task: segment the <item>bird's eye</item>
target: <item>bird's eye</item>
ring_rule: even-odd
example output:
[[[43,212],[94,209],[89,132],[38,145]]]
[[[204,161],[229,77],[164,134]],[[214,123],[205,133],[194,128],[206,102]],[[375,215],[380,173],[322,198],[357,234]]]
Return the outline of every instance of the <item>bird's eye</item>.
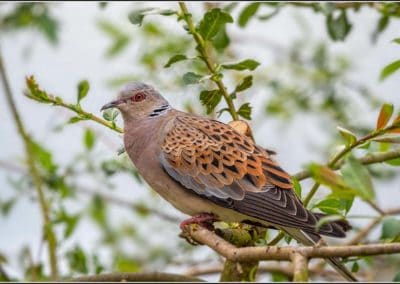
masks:
[[[146,97],[146,95],[142,92],[138,92],[140,93],[137,93],[131,97],[131,101],[135,102],[139,102],[145,99]]]

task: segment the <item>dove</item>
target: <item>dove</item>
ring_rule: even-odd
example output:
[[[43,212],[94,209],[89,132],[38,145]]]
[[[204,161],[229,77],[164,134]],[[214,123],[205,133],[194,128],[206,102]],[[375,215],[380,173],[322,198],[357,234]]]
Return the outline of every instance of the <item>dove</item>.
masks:
[[[180,225],[183,230],[187,224],[196,223],[204,226],[216,221],[252,223],[271,228],[282,230],[304,245],[311,246],[321,243],[321,235],[333,237],[345,237],[346,233],[351,227],[346,221],[337,221],[323,224],[317,231],[316,224],[325,214],[311,212],[306,209],[294,191],[291,176],[281,168],[272,156],[274,152],[269,151],[258,145],[250,138],[241,134],[227,124],[205,117],[190,114],[174,109],[160,93],[150,85],[139,82],[133,82],[125,85],[120,91],[117,99],[103,106],[101,110],[117,108],[122,115],[124,126],[124,147],[129,157],[140,174],[153,190],[180,211],[192,217],[184,221]],[[344,277],[351,282],[357,280],[337,258],[330,258],[326,260]]]

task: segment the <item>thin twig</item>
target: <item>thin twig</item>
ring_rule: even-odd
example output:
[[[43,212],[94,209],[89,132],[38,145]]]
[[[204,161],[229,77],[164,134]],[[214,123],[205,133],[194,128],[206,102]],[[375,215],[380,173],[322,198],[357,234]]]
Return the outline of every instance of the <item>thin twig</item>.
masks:
[[[361,163],[364,165],[367,165],[379,163],[387,161],[398,158],[400,158],[400,148],[396,149],[381,153],[371,153],[357,160]],[[295,178],[300,181],[310,177],[311,175],[310,171],[306,170],[299,172],[295,174],[294,175]],[[344,161],[342,161],[339,163],[334,167],[331,169],[337,170],[341,168],[344,164]]]
[[[58,276],[58,269],[56,251],[57,242],[56,238],[49,215],[49,210],[43,188],[42,180],[38,170],[36,167],[34,153],[32,146],[33,146],[33,142],[31,138],[27,133],[17,109],[11,90],[11,88],[7,76],[1,52],[0,53],[0,72],[6,98],[9,107],[12,113],[19,134],[24,144],[29,172],[38,196],[39,204],[43,221],[43,228],[48,244],[49,259],[51,270],[51,276],[52,280],[57,280]]]

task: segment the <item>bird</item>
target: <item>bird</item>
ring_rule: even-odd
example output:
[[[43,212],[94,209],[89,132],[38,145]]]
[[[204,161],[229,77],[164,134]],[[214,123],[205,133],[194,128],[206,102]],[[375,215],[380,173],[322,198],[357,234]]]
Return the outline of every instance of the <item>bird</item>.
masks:
[[[191,217],[180,224],[181,229],[192,223],[203,225],[219,220],[227,222],[253,223],[283,231],[302,244],[308,246],[315,246],[322,241],[321,235],[343,238],[351,227],[345,220],[326,223],[317,229],[317,223],[325,214],[308,211],[295,192],[291,176],[281,168],[273,156],[274,152],[257,145],[252,139],[238,132],[228,124],[206,117],[180,111],[172,107],[166,99],[152,85],[141,82],[132,82],[124,85],[120,90],[116,99],[104,105],[101,111],[111,108],[117,108],[122,116],[124,127],[123,141],[126,152],[139,173],[152,189],[177,209]],[[347,281],[357,281],[354,275],[341,263],[340,259],[334,257],[326,259]]]

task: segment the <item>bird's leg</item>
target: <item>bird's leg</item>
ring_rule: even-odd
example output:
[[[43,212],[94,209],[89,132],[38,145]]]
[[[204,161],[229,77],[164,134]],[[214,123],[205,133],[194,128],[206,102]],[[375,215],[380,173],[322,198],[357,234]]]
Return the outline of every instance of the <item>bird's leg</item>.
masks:
[[[213,222],[218,221],[218,220],[217,216],[211,213],[200,213],[185,220],[180,223],[180,226],[181,230],[184,230],[187,225],[193,224],[197,224],[210,230],[214,229],[213,228]]]
[[[198,243],[194,240],[191,237],[187,229],[189,225],[193,224],[197,224],[209,230],[213,230],[213,223],[218,220],[217,216],[211,213],[200,213],[185,220],[180,223],[180,227],[182,231],[180,235],[181,237],[185,238],[188,243],[193,245],[197,245]]]

